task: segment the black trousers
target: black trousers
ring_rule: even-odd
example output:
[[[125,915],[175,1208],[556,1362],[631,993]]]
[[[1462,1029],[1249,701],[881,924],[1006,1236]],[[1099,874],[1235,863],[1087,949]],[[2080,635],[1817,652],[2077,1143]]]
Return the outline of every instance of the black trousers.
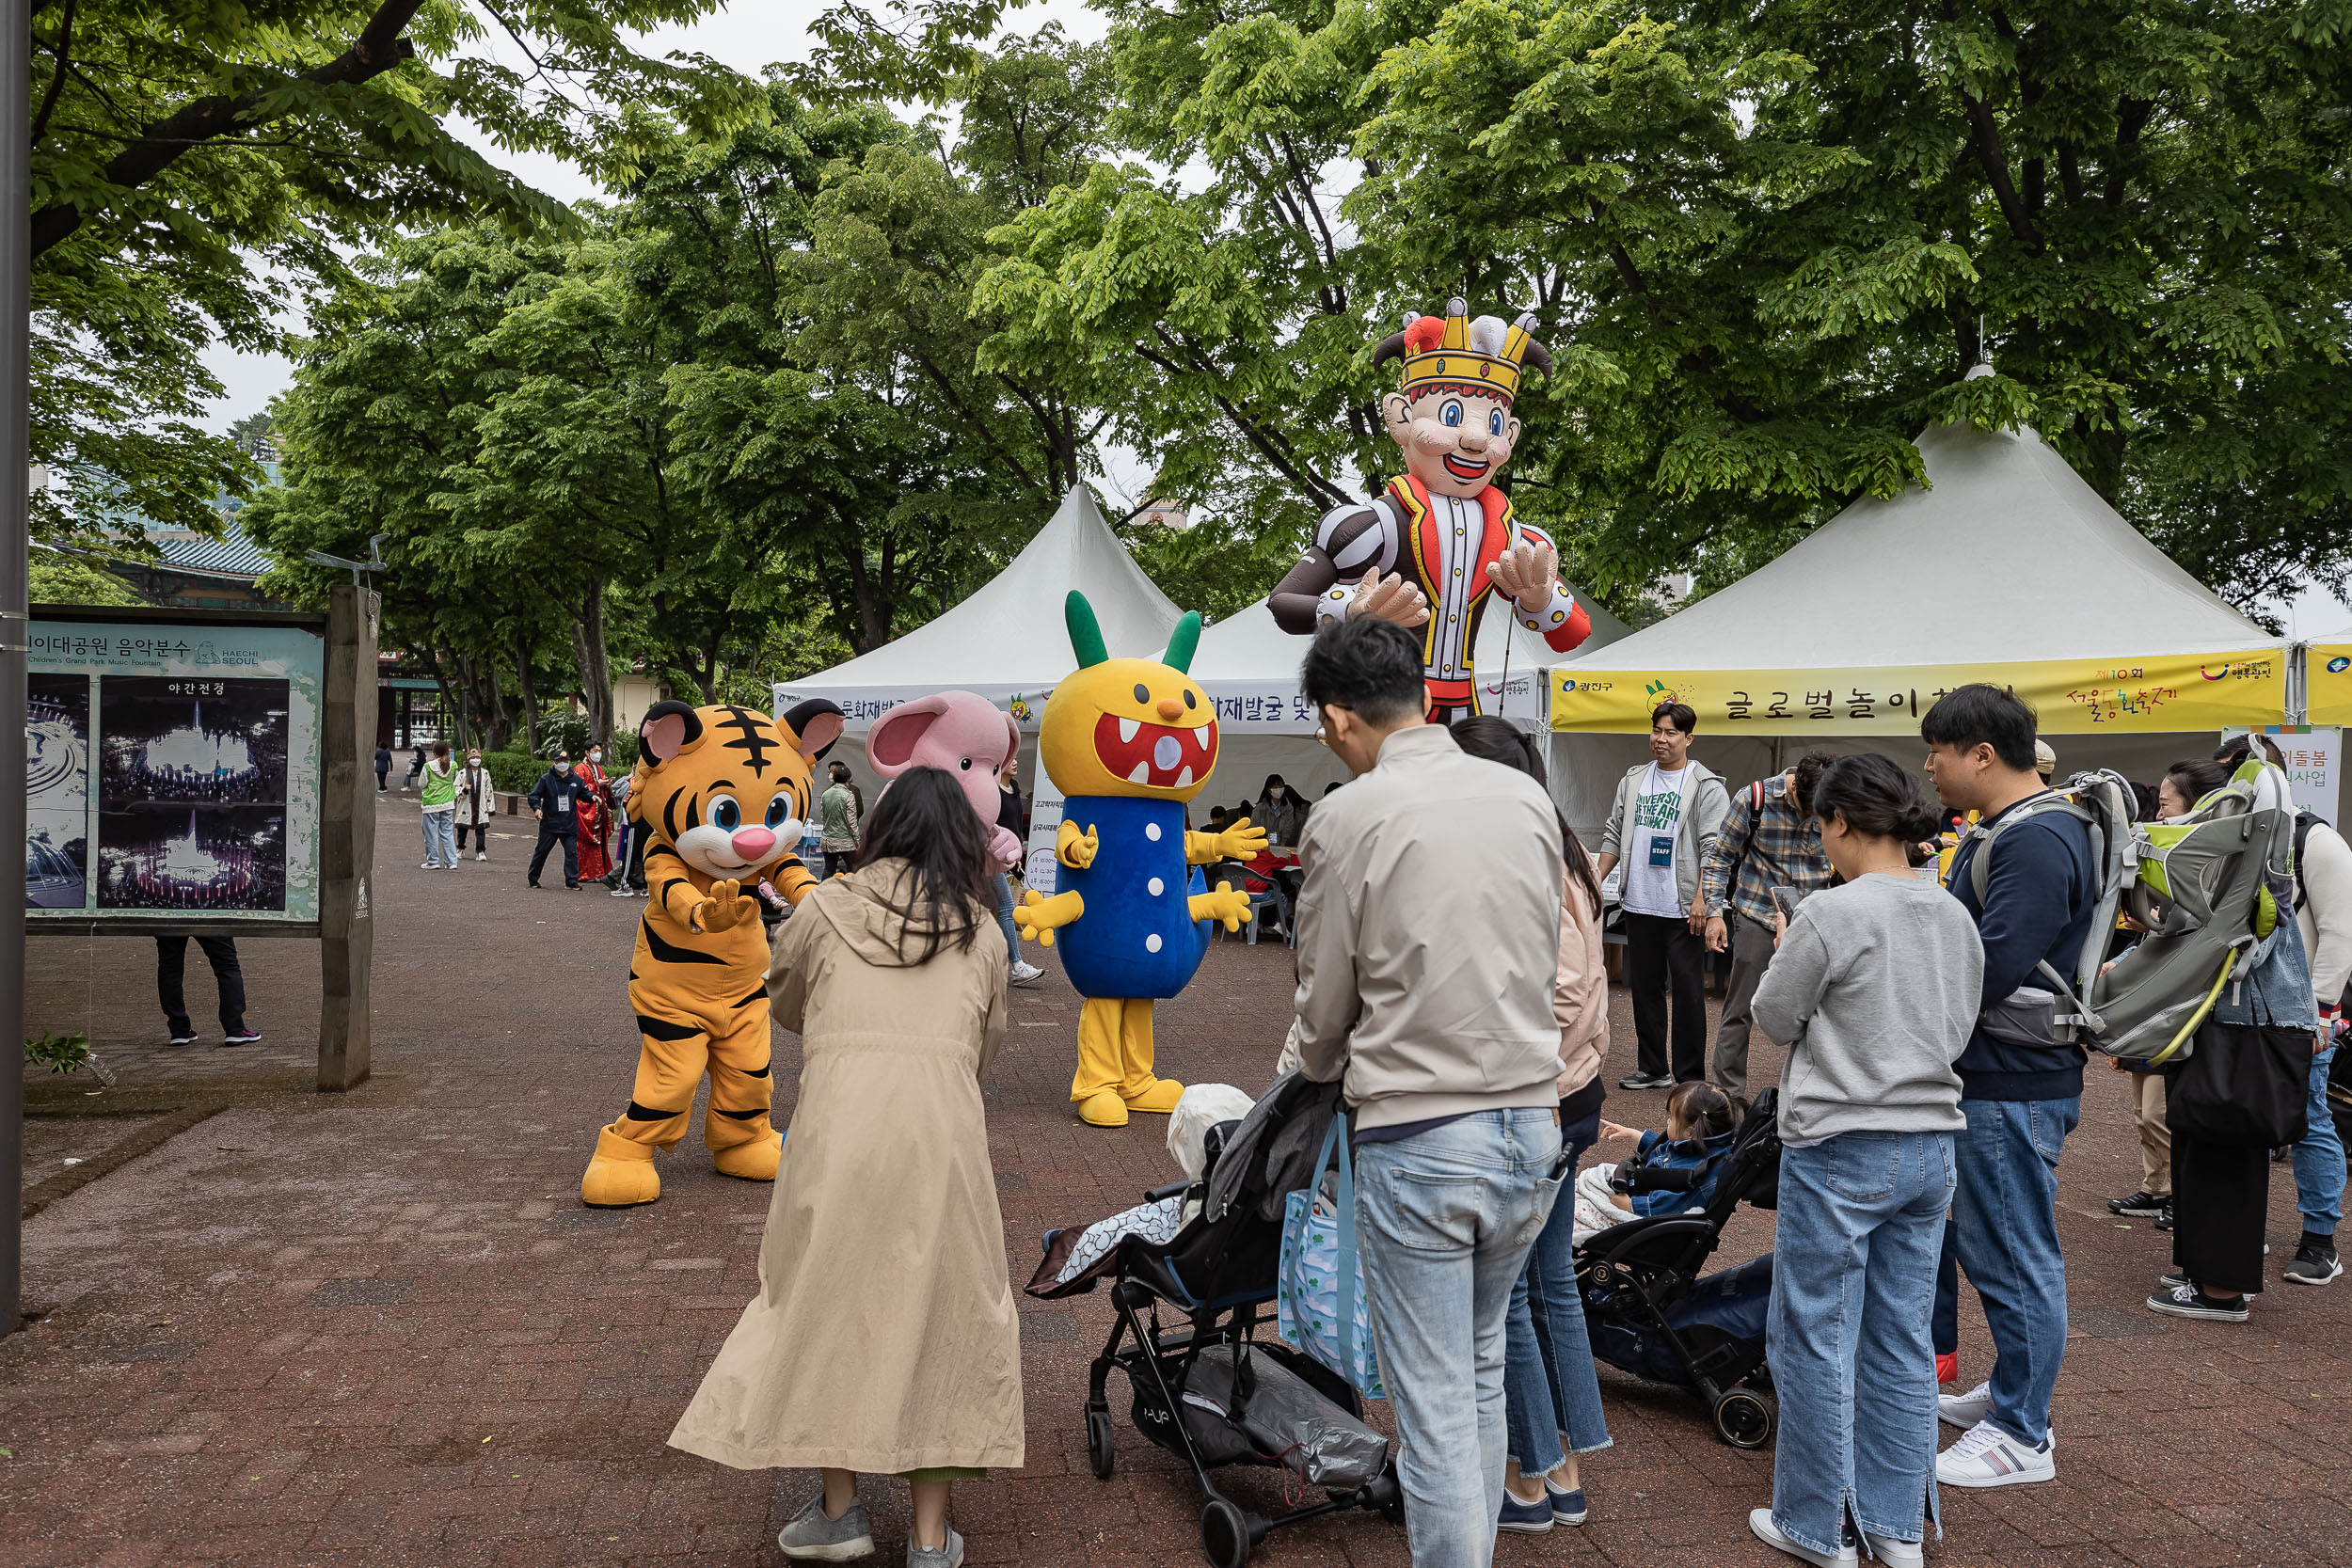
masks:
[[[376,769],[379,792],[385,792],[388,788],[388,781],[389,769]]]
[[[218,992],[219,1017],[225,1035],[243,1033],[246,999],[241,966],[233,938],[223,936],[199,936],[194,939],[212,966]],[[158,936],[154,938],[157,945],[157,977],[159,999],[171,1034],[177,1037],[194,1033],[184,996],[184,968],[187,936]]]
[[[566,887],[579,884],[579,870],[576,833],[557,833],[543,826],[529,867],[528,881],[534,886],[539,884],[543,868],[551,849],[561,843],[564,876]]]
[[[2174,1130],[2170,1152],[2174,1206],[2173,1262],[2210,1295],[2258,1293],[2263,1290],[2264,1249],[2271,1161],[2268,1148],[2215,1143]]]
[[[1705,946],[1703,937],[1691,931],[1686,919],[1628,912],[1624,916],[1627,937],[1626,974],[1635,1022],[1639,1070],[1655,1077],[1668,1069],[1669,999],[1671,994],[1672,1076],[1677,1083],[1701,1078],[1706,1074]]]
[[[478,834],[478,849],[486,855],[489,828],[486,821],[477,827],[471,827],[461,818],[454,826],[455,842],[459,849],[464,850],[469,831]]]
[[[632,821],[628,825],[629,831],[628,858],[625,878],[628,885],[633,889],[642,891],[647,887],[644,862],[648,844],[649,831],[645,824]]]

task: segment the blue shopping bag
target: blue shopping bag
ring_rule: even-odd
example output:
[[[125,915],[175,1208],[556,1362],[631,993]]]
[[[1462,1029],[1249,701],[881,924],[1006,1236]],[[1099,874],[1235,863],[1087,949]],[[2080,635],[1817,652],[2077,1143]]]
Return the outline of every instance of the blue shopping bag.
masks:
[[[1368,1399],[1385,1398],[1372,1338],[1356,1241],[1351,1152],[1344,1132],[1346,1116],[1335,1113],[1309,1187],[1287,1195],[1278,1269],[1278,1334],[1281,1339],[1341,1375]],[[1321,1178],[1336,1150],[1338,1163],[1336,1200],[1322,1196]]]

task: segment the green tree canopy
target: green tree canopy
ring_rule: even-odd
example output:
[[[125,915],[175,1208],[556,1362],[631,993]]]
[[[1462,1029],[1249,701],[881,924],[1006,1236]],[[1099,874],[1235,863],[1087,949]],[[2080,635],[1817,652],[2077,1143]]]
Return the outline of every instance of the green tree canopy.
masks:
[[[348,250],[379,245],[405,227],[492,216],[512,225],[564,223],[566,210],[490,162],[453,132],[454,119],[470,120],[504,150],[555,152],[612,179],[626,175],[641,150],[626,104],[659,106],[668,118],[716,131],[756,110],[754,86],[702,56],[651,57],[629,46],[624,33],[707,14],[721,0],[227,0],[203,6],[132,0],[42,0],[34,7],[32,455],[60,478],[51,495],[35,497],[35,530],[45,538],[94,531],[117,508],[199,531],[215,527],[215,498],[246,490],[256,472],[230,441],[199,423],[222,388],[199,357],[211,341],[255,353],[285,345],[279,314],[301,281],[342,277]],[[485,51],[491,40],[527,63],[506,66]]]

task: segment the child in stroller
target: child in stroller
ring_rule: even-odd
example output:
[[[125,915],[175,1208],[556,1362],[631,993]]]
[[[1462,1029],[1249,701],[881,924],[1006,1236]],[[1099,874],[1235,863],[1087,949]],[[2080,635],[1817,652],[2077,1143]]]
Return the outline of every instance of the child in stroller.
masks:
[[[1629,1219],[1705,1208],[1712,1195],[1718,1171],[1730,1149],[1744,1106],[1704,1079],[1680,1083],[1667,1097],[1664,1130],[1641,1131],[1603,1119],[1599,1125],[1601,1139],[1636,1138],[1636,1152],[1622,1164],[1598,1164],[1580,1173],[1575,1182],[1575,1232],[1577,1241]]]
[[[1779,1161],[1776,1090],[1766,1090],[1748,1110],[1713,1171],[1712,1189],[1701,1209],[1627,1219],[1579,1243],[1578,1275],[1595,1355],[1641,1378],[1693,1390],[1708,1402],[1719,1436],[1736,1448],[1761,1449],[1772,1437],[1775,1415],[1760,1390],[1769,1386],[1764,1332],[1772,1277],[1770,1255],[1701,1277],[1699,1271],[1719,1246],[1723,1229],[1741,1201],[1768,1210],[1773,1208]]]
[[[1239,1568],[1270,1529],[1346,1509],[1363,1509],[1402,1520],[1401,1493],[1389,1443],[1364,1423],[1362,1399],[1344,1378],[1288,1345],[1253,1335],[1273,1315],[1285,1196],[1312,1182],[1314,1159],[1338,1106],[1338,1085],[1313,1084],[1293,1073],[1285,1076],[1240,1119],[1209,1129],[1201,1179],[1153,1190],[1137,1209],[1082,1229],[1048,1231],[1044,1258],[1026,1290],[1042,1300],[1086,1293],[1108,1280],[1116,1317],[1108,1340],[1092,1364],[1084,1412],[1090,1465],[1100,1480],[1112,1476],[1116,1458],[1106,1380],[1114,1370],[1126,1377],[1136,1429],[1191,1465],[1203,1495],[1202,1547],[1214,1568]],[[1210,1472],[1234,1464],[1280,1469],[1286,1503],[1320,1487],[1324,1498],[1269,1517],[1247,1510],[1221,1493]]]

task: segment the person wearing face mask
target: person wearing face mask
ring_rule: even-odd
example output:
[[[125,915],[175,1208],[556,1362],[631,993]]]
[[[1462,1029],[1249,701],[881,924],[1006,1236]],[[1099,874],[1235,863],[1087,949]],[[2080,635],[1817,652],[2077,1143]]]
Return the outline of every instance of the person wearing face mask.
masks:
[[[1304,830],[1309,808],[1307,801],[1291,789],[1279,774],[1268,774],[1251,814],[1252,819],[1266,830],[1269,844],[1289,847],[1296,846]]]
[[[454,838],[461,857],[470,832],[475,838],[475,860],[485,862],[490,821],[496,811],[494,778],[483,765],[481,749],[469,747],[465,766],[458,771],[455,782]]]
[[[615,866],[609,848],[612,816],[611,782],[603,768],[603,748],[592,743],[583,761],[573,769],[587,788],[580,806],[578,841],[580,881],[598,882],[610,889],[614,879]]]
[[[571,767],[565,753],[559,748],[548,769],[535,784],[527,800],[539,817],[539,837],[526,879],[530,887],[538,888],[543,868],[551,851],[561,846],[565,888],[577,891],[580,885],[577,847],[579,806],[588,787]]]

